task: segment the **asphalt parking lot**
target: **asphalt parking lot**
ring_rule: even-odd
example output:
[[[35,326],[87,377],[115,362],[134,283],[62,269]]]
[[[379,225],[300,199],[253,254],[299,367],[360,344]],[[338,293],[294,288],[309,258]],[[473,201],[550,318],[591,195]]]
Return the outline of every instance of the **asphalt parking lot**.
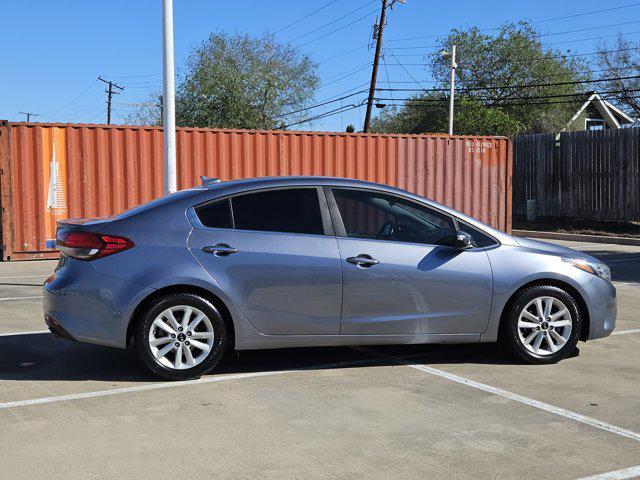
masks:
[[[56,262],[0,263],[0,479],[214,478],[263,479],[335,478],[558,479],[622,479],[640,477],[640,247],[558,242],[593,254],[609,263],[618,292],[618,323],[612,337],[580,345],[578,354],[554,366],[530,366],[516,363],[492,345],[473,345],[308,349],[248,352],[226,358],[219,372],[191,382],[161,382],[149,375],[131,352],[69,342],[45,333],[40,303],[41,286]]]

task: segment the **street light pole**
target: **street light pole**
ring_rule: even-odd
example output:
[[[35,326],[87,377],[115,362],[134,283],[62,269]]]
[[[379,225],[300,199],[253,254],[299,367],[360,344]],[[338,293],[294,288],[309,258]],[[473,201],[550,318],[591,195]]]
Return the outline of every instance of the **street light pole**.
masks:
[[[449,57],[451,61],[450,68],[450,88],[449,111],[449,136],[453,135],[453,127],[454,105],[455,83],[455,71],[457,67],[456,60],[456,45],[452,45],[451,52],[442,52],[443,57]]]
[[[162,0],[163,38],[163,112],[164,142],[165,180],[164,184],[165,194],[169,194],[177,191],[176,148],[175,133],[176,135],[175,120],[175,96],[174,73],[174,46],[173,23],[173,0]]]

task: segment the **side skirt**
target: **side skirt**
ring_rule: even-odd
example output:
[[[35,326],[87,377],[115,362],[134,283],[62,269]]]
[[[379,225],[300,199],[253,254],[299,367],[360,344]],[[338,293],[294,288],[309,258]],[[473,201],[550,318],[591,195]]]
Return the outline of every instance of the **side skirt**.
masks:
[[[441,344],[480,343],[480,334],[421,334],[419,335],[265,335],[253,336],[252,340],[237,341],[236,350],[243,350],[287,348],[304,347],[339,346],[370,345],[393,345],[422,344]]]

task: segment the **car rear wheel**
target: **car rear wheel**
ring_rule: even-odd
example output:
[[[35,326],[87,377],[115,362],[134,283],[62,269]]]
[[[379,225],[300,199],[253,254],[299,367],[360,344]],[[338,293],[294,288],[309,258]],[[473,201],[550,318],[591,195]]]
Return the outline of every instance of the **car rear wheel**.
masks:
[[[541,285],[530,287],[520,292],[511,305],[503,322],[500,341],[511,352],[520,358],[530,363],[544,364],[557,362],[573,353],[580,335],[581,325],[581,318],[579,309],[575,300],[570,294],[558,287]]]
[[[224,321],[215,307],[207,300],[195,294],[177,293],[162,297],[146,310],[136,328],[135,341],[138,354],[145,365],[156,374],[168,379],[181,380],[197,378],[214,368],[220,360],[225,350],[227,335]]]

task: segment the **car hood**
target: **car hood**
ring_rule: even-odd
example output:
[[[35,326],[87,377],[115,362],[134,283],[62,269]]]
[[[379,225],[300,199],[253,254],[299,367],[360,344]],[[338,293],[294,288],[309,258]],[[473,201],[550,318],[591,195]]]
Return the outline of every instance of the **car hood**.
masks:
[[[601,263],[601,261],[583,252],[559,245],[547,242],[521,237],[514,236],[514,238],[521,247],[532,249],[544,252],[562,255],[568,255],[568,254]]]

